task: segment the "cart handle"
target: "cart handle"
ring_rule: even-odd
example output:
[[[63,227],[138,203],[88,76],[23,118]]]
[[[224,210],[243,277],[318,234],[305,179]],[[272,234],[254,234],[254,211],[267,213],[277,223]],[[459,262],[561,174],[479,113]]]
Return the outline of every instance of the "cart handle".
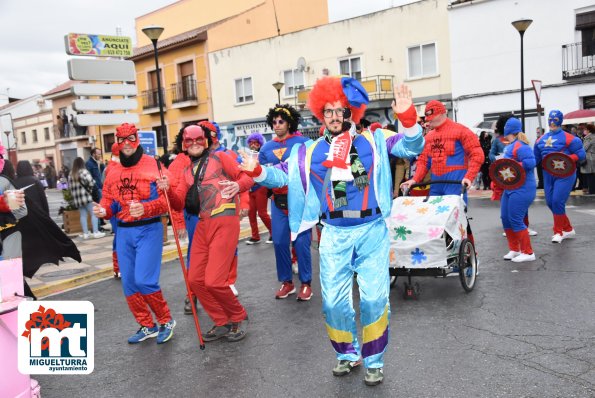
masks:
[[[461,185],[461,194],[459,195],[463,196],[465,193],[467,189],[466,185],[462,184],[462,180],[432,180],[434,181],[429,181],[425,182],[412,184],[409,188],[409,189],[404,190],[404,196],[409,196],[409,194],[410,190],[416,187],[420,187],[428,185],[436,184],[440,183],[441,184],[457,184]]]

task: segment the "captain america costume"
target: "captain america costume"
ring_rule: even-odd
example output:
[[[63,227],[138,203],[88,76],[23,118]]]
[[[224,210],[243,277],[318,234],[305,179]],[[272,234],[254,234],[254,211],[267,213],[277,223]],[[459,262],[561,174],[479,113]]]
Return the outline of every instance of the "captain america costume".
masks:
[[[569,156],[576,163],[583,161],[587,157],[580,139],[562,130],[561,125],[563,121],[563,114],[558,110],[553,110],[549,113],[548,122],[550,130],[537,140],[534,146],[534,154],[537,163],[541,163],[544,157],[551,153],[557,152],[561,152]],[[544,167],[543,179],[544,177],[544,190],[546,203],[553,214],[554,225],[553,227],[554,235],[553,240],[559,236],[563,238],[565,234],[574,234],[573,228],[566,214],[565,206],[576,180],[576,172],[569,176],[565,177],[558,177],[546,172]]]
[[[277,274],[279,282],[287,282],[292,281],[292,263],[290,247],[291,242],[288,213],[287,209],[279,208],[276,203],[287,202],[287,187],[273,189],[273,197],[271,201],[271,216],[272,236],[276,261]],[[283,139],[274,138],[263,145],[259,153],[259,163],[268,166],[273,166],[287,162],[293,146],[308,141],[307,137],[290,133]],[[303,284],[310,284],[312,277],[311,254],[310,250],[311,238],[311,229],[301,233],[293,243],[297,253],[298,263],[298,277]]]
[[[501,199],[501,220],[508,241],[510,252],[503,258],[514,262],[529,261],[534,261],[535,257],[530,240],[528,228],[525,221],[528,210],[536,195],[536,181],[534,171],[536,163],[533,151],[527,143],[526,138],[522,132],[522,126],[521,121],[515,118],[511,118],[506,123],[504,130],[504,135],[510,137],[511,142],[504,149],[503,158],[514,160],[522,165],[526,176],[523,185],[515,189],[504,190]]]

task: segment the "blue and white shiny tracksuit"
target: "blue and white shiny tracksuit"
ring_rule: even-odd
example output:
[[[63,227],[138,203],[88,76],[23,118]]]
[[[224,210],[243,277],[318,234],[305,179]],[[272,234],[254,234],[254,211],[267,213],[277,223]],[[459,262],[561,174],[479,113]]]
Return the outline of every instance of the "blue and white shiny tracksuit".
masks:
[[[331,195],[332,183],[323,194],[322,190],[326,169],[320,163],[325,160],[329,145],[323,138],[293,147],[288,163],[288,174],[274,167],[264,167],[263,172],[255,181],[270,188],[288,185],[289,215],[289,223],[293,240],[301,232],[311,229],[318,221],[322,210],[324,225],[320,245],[320,276],[326,329],[338,359],[356,361],[363,355],[365,368],[380,368],[384,366],[383,357],[389,337],[389,239],[385,218],[390,214],[392,199],[392,186],[385,134],[391,134],[378,129],[372,138],[369,134],[354,137],[354,142],[369,179],[370,184],[367,194],[353,186],[353,182],[347,182],[347,205],[331,211],[336,216],[346,210],[353,214],[361,212],[362,217],[331,217],[328,201]],[[411,157],[420,153],[424,142],[419,126],[414,126],[392,143],[391,153],[398,157]],[[358,273],[358,283],[360,294],[361,322],[363,326],[363,346],[358,343],[352,293],[354,271]]]

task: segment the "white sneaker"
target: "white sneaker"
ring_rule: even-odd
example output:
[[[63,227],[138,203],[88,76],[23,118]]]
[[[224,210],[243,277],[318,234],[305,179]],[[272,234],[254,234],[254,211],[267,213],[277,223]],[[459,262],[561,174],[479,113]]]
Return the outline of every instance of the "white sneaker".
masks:
[[[504,231],[502,234],[503,237],[506,237],[506,233]]]
[[[538,232],[529,228],[528,229],[528,233],[530,236],[534,236],[538,235]]]
[[[557,234],[556,234],[552,237],[551,241],[554,243],[561,243],[564,239],[563,235]]]
[[[229,285],[230,288],[235,296],[238,297],[239,293],[235,286],[235,285],[231,284],[233,285]]]
[[[84,240],[85,240],[89,239],[90,235],[89,233],[85,233],[81,235],[78,236],[80,237]]]
[[[563,235],[562,235],[564,239],[572,238],[577,235],[574,229],[570,230],[572,231],[563,231]]]
[[[293,262],[292,265],[292,270],[293,274],[298,274],[298,264],[297,262]]]
[[[517,263],[524,262],[535,261],[536,259],[536,257],[534,253],[530,254],[521,253],[521,254],[511,259],[513,260],[510,261]]]
[[[521,255],[521,252],[512,251],[512,250],[505,255],[503,257],[504,260],[511,260]]]
[[[102,232],[95,232],[97,233],[93,233],[93,238],[97,239],[100,238],[105,237],[106,234]]]

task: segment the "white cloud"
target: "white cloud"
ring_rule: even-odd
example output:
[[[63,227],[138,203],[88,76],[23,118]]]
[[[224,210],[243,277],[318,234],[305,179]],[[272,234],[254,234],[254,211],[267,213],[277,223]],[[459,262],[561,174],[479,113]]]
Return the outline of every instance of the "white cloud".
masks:
[[[116,29],[120,27],[123,35],[132,37],[135,43],[134,18],[174,2],[173,0],[104,0],[100,2],[73,0],[40,1],[36,0],[20,0],[16,1],[0,0],[0,24],[3,33],[0,37],[0,48],[2,52],[2,62],[0,62],[0,94],[6,94],[8,88],[10,96],[20,98],[45,92],[68,79],[66,62],[69,57],[64,51],[64,35],[71,33],[116,34]]]

